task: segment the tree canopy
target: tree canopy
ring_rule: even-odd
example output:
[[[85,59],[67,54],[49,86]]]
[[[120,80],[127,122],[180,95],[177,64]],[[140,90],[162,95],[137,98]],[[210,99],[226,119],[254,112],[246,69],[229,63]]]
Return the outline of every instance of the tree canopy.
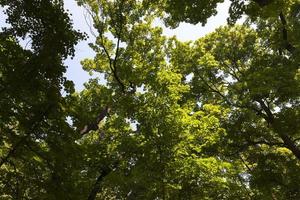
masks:
[[[209,34],[194,41],[182,42],[175,37],[164,36],[162,28],[154,25],[157,18],[173,29],[182,22],[206,24],[208,18],[217,13],[218,0],[184,1],[172,0],[77,0],[78,6],[83,6],[89,13],[96,31],[94,43],[89,44],[96,54],[94,58],[86,58],[81,62],[83,69],[91,73],[102,73],[105,79],[91,78],[85,85],[85,90],[75,92],[73,83],[64,76],[67,67],[62,63],[67,57],[75,55],[74,47],[78,41],[85,39],[85,34],[74,29],[68,14],[63,8],[63,0],[20,0],[14,1],[0,0],[0,5],[4,8],[9,26],[1,29],[0,36],[0,199],[112,199],[182,199],[186,200],[211,199],[242,199],[273,200],[300,199],[300,73],[299,64],[300,2],[296,0],[231,0],[228,23]],[[242,25],[235,22],[242,17],[246,18]],[[22,41],[26,41],[28,45],[22,45]]]

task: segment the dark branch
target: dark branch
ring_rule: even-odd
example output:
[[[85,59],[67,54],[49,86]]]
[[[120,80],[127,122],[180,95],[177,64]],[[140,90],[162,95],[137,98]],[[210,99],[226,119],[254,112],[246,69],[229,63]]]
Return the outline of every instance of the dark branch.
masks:
[[[264,100],[258,99],[255,100],[258,102],[262,109],[266,114],[265,120],[270,124],[272,124],[274,121],[274,116],[270,109],[269,108],[263,101]]]
[[[42,153],[37,150],[34,149],[29,142],[26,141],[24,142],[26,146],[29,150],[35,154],[40,158],[46,161],[47,164],[49,168],[54,169],[53,163],[52,165],[51,162],[48,157],[43,155]]]
[[[122,92],[125,93],[125,85],[121,80],[118,75],[117,70],[117,63],[119,55],[120,48],[120,44],[122,32],[124,23],[123,20],[122,14],[123,4],[124,2],[122,1],[121,5],[120,3],[119,13],[119,17],[118,22],[119,20],[120,24],[119,30],[116,31],[117,39],[117,44],[116,48],[115,57],[113,61],[113,68],[111,68],[113,72],[113,74],[115,78],[121,87]]]
[[[300,159],[300,150],[296,145],[295,143],[288,135],[284,134],[280,134],[280,136],[284,143],[286,147],[287,148],[292,151],[292,152],[298,159],[299,161]]]
[[[294,53],[295,49],[296,49],[288,40],[287,23],[287,22],[283,13],[282,11],[279,16],[282,26],[282,36],[284,41],[284,45],[285,49],[291,53]]]
[[[45,111],[40,114],[38,118],[32,124],[30,128],[27,133],[25,133],[13,147],[9,149],[8,153],[2,158],[1,159],[0,163],[0,167],[4,164],[8,162],[10,157],[12,157],[20,146],[26,142],[26,140],[30,133],[32,133],[44,119],[46,117],[50,114],[51,108],[52,110],[53,105],[48,105],[48,106],[45,110]]]
[[[96,122],[90,123],[92,124],[85,125],[85,126],[80,132],[81,135],[83,135],[87,133],[92,130],[98,130],[98,125],[107,115],[109,111],[110,110],[108,106],[106,106],[100,113],[97,117],[95,121]]]
[[[292,140],[287,134],[283,133],[278,133],[279,137],[283,140],[284,144],[285,147],[288,148],[300,161],[300,151],[299,147],[294,143],[296,142]],[[275,125],[273,124],[275,123],[274,116],[266,104],[261,100],[257,100],[267,115],[267,119],[266,117],[267,122],[271,125]]]
[[[108,175],[113,171],[114,171],[118,168],[119,164],[119,159],[118,159],[109,167],[102,167],[100,171],[100,175],[97,178],[95,183],[94,184],[88,197],[88,200],[95,200],[96,198],[97,192],[98,194],[101,189],[101,184],[104,178]]]
[[[242,156],[239,156],[242,162],[248,170],[250,173],[252,170],[248,165],[244,159],[243,160]]]
[[[298,142],[300,139],[300,138],[297,138],[292,141],[294,142]]]
[[[254,141],[247,139],[246,141],[241,144],[234,144],[236,143],[229,144],[231,147],[236,148],[238,149],[232,153],[226,155],[230,156],[234,156],[239,155],[239,153],[247,151],[249,147],[253,147],[254,146],[259,147],[261,145],[266,145],[270,147],[274,146],[281,147],[286,147],[285,143],[281,142],[270,141],[264,140],[260,140]]]
[[[101,187],[101,183],[106,176],[112,171],[112,170],[108,168],[106,169],[102,169],[99,176],[97,178],[90,193],[89,192],[88,200],[95,200],[96,198],[97,193],[100,191]]]

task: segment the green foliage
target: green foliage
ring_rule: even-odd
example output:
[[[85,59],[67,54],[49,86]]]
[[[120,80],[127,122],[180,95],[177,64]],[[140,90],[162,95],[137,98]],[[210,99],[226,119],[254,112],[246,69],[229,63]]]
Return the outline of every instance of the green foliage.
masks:
[[[1,30],[0,37],[0,131],[0,157],[0,198],[9,199],[66,199],[77,195],[69,192],[74,189],[74,173],[77,147],[73,142],[73,129],[67,124],[65,119],[67,115],[64,111],[66,105],[61,93],[64,84],[71,91],[73,86],[62,76],[66,69],[62,62],[66,57],[74,55],[74,46],[83,35],[73,30],[72,25],[68,16],[63,9],[63,1],[0,1],[0,5],[4,7],[7,18],[8,27]],[[23,39],[28,45],[21,46],[19,41]]]
[[[90,46],[97,55],[82,61],[83,69],[91,73],[97,72],[104,75],[104,80],[91,79],[86,83],[84,91],[74,92],[73,83],[65,79],[62,73],[66,70],[61,61],[74,53],[74,45],[83,36],[73,29],[67,14],[62,10],[62,1],[0,1],[2,6],[6,6],[10,28],[2,29],[0,43],[0,133],[0,165],[0,198],[7,199],[204,199],[300,199],[299,181],[300,137],[299,105],[300,87],[298,28],[298,1],[263,0],[231,1],[229,26],[224,26],[196,41],[180,42],[175,37],[169,38],[162,34],[162,28],[154,26],[154,21],[160,16],[169,26],[176,27],[181,21],[205,24],[209,17],[216,14],[216,5],[222,1],[160,1],[110,0],[102,1],[78,0],[78,4],[85,7],[93,19],[96,39]],[[18,38],[27,36],[31,39],[31,48],[25,49],[19,43]],[[244,14],[248,15],[244,25],[233,25]],[[67,90],[67,95],[61,96],[61,89]]]

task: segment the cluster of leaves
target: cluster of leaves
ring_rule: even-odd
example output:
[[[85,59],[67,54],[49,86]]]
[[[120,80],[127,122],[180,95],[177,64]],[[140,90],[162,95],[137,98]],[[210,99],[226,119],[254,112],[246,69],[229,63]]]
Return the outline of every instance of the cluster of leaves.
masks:
[[[63,9],[63,2],[58,0],[48,1],[21,0],[13,1],[1,0],[0,4],[4,9],[7,19],[8,26],[0,31],[0,137],[0,199],[65,199],[69,194],[74,196],[73,180],[73,169],[76,165],[71,158],[75,155],[78,148],[73,144],[74,130],[66,123],[65,102],[61,94],[62,90],[71,91],[73,86],[62,76],[66,69],[62,61],[69,56],[74,55],[74,46],[84,35],[72,29],[72,25],[67,13]]]
[[[83,68],[90,73],[96,72],[104,74],[105,80],[91,79],[82,92],[72,92],[71,83],[61,76],[65,69],[61,63],[66,56],[74,53],[74,45],[83,35],[73,30],[68,15],[62,10],[62,1],[0,1],[2,6],[7,6],[8,21],[12,27],[2,30],[0,48],[0,96],[1,166],[0,197],[6,199],[207,199],[300,199],[299,181],[300,171],[300,111],[299,98],[300,94],[299,47],[299,2],[292,0],[232,0],[229,21],[232,25],[221,27],[206,36],[195,41],[181,42],[174,37],[168,38],[162,34],[162,29],[153,25],[158,16],[170,26],[175,27],[181,22],[205,24],[207,19],[216,13],[216,5],[223,1],[115,0],[78,0],[78,4],[86,8],[94,23],[95,43],[89,45],[96,52],[96,56],[82,61]],[[18,42],[19,37],[31,39],[31,49],[25,50]],[[244,13],[248,17],[244,25],[233,25]],[[63,98],[60,93],[63,88],[70,92]]]

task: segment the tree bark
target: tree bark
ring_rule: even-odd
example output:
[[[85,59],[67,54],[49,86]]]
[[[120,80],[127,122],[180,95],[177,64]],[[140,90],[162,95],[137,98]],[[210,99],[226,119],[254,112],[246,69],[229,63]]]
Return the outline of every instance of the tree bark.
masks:
[[[111,169],[106,169],[102,170],[100,175],[98,177],[91,191],[90,192],[89,197],[88,195],[88,200],[95,200],[97,193],[100,191],[101,187],[101,183],[104,177],[106,177],[111,171]]]
[[[285,134],[281,134],[280,136],[284,143],[287,149],[288,148],[298,159],[299,161],[300,159],[300,149],[297,147],[295,143],[289,136]]]
[[[266,120],[269,125],[273,128],[275,132],[277,132],[279,137],[283,140],[284,146],[290,150],[297,158],[299,161],[300,159],[300,150],[292,139],[286,134],[278,132],[274,127],[276,122],[275,118],[273,114],[269,108],[263,101],[264,100],[259,99],[257,100],[256,100],[260,105],[262,109],[263,109],[266,114],[265,120]]]
[[[96,130],[98,129],[98,125],[107,115],[109,111],[109,107],[107,105],[99,114],[97,117],[97,118],[93,123],[86,125],[85,126],[80,132],[81,135],[87,134],[88,132],[92,130]]]

